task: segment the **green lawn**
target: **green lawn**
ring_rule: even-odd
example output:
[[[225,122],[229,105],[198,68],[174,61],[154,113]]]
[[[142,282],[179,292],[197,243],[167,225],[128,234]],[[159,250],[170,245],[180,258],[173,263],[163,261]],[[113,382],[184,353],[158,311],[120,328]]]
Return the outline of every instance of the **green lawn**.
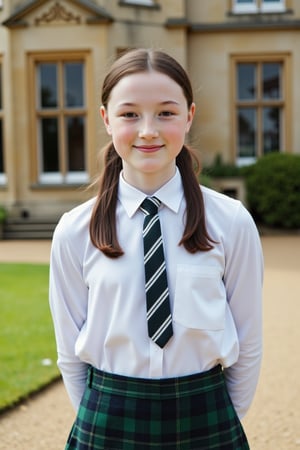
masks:
[[[54,336],[48,301],[48,280],[49,266],[32,264],[0,264],[0,393],[0,411],[41,388],[60,375],[56,366],[56,353]]]

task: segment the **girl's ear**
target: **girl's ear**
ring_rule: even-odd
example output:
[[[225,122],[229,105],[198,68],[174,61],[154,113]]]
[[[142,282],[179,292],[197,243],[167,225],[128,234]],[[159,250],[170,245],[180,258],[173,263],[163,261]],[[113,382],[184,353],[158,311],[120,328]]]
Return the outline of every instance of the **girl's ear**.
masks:
[[[195,113],[195,109],[196,109],[195,103],[192,103],[189,109],[188,113],[188,117],[186,129],[186,133],[188,133],[191,127]]]
[[[102,105],[100,108],[100,114],[103,120],[106,130],[109,136],[110,134],[111,136],[111,128],[109,122],[108,115],[105,107]]]

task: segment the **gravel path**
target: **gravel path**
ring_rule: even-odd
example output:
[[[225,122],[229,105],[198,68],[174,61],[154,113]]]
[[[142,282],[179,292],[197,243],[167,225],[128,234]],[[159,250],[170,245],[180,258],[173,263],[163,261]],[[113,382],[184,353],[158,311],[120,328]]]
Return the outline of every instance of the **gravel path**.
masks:
[[[280,237],[268,236],[262,238],[266,266],[264,292],[264,357],[260,381],[255,399],[251,409],[243,423],[248,436],[252,450],[300,450],[300,326],[300,235]],[[62,450],[68,433],[74,418],[74,414],[61,381],[58,382],[5,415],[0,416],[0,450]],[[36,242],[0,242],[0,261],[19,261],[48,262],[50,243],[46,241]]]

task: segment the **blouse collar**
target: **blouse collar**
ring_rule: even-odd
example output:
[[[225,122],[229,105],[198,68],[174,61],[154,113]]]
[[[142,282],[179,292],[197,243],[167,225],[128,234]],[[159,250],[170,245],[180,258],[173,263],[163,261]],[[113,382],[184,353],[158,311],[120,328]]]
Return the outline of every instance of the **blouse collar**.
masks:
[[[180,173],[177,167],[176,168],[175,175],[165,184],[154,193],[153,196],[158,197],[161,202],[171,210],[176,213],[178,212],[183,195],[183,187]],[[123,173],[121,171],[119,180],[118,197],[129,217],[133,216],[139,208],[143,201],[148,195],[129,184],[124,180]]]

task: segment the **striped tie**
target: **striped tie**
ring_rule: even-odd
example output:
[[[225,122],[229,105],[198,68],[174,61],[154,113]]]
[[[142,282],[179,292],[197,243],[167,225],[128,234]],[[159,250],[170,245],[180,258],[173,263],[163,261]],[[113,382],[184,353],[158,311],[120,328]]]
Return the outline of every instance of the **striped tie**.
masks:
[[[148,334],[153,341],[162,348],[173,335],[172,320],[170,309],[169,295],[167,279],[166,269],[160,223],[158,213],[158,208],[161,202],[155,197],[149,197],[144,200],[140,207],[145,215],[143,229],[144,256],[147,312]]]

